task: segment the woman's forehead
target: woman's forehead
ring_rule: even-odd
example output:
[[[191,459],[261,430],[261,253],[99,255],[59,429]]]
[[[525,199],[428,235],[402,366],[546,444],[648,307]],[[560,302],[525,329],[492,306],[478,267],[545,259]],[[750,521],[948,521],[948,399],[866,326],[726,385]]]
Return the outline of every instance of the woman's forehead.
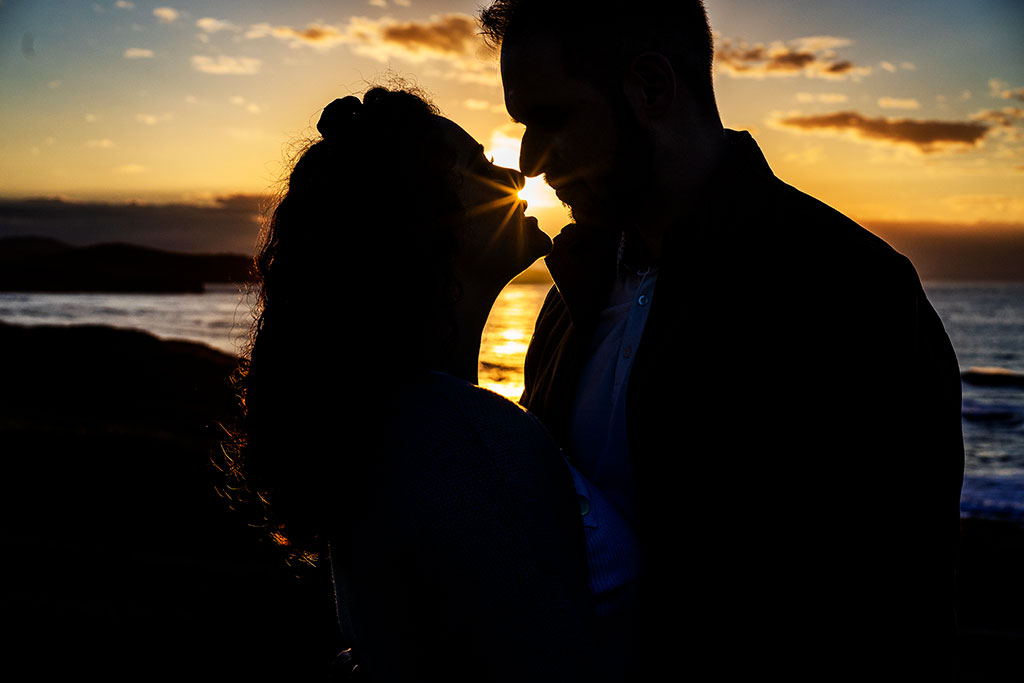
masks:
[[[473,137],[460,126],[454,122],[442,116],[436,116],[435,119],[442,130],[446,140],[454,147],[458,154],[459,160],[465,160],[470,156],[476,152],[480,145]]]

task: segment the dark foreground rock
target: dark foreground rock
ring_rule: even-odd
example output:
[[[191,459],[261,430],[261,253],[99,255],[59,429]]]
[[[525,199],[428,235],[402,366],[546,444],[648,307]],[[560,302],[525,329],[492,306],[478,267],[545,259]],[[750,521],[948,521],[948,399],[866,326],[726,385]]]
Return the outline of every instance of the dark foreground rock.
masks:
[[[146,334],[98,327],[21,328],[0,324],[0,345],[4,367],[0,381],[0,447],[4,472],[3,516],[7,525],[2,611],[11,631],[6,637],[9,669],[30,671],[41,680],[73,680],[92,673],[111,681],[216,678],[223,680],[322,680],[338,644],[329,587],[318,573],[298,581],[260,534],[228,509],[214,491],[218,474],[209,461],[223,434],[217,422],[230,418],[235,403],[228,380],[236,359],[195,344],[160,341]]]

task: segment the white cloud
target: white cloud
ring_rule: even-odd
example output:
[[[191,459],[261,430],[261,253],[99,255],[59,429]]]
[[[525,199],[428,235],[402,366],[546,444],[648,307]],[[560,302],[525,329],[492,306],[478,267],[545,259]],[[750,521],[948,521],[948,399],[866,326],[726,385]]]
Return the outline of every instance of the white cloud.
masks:
[[[394,4],[405,7],[410,7],[412,3],[411,4],[411,0],[394,0]]]
[[[796,96],[798,101],[804,103],[819,102],[829,104],[845,103],[848,99],[847,95],[840,93],[809,93],[799,92]]]
[[[86,141],[85,146],[91,148],[106,149],[110,149],[116,146],[112,140],[104,138],[105,139],[100,139],[90,140]]]
[[[87,123],[92,123],[97,122],[98,118],[95,114],[91,113],[87,113],[84,118]]]
[[[387,0],[369,0],[368,4],[372,6],[384,8],[387,7]]]
[[[917,68],[915,64],[911,62],[905,61],[900,63],[900,67],[905,70],[913,71]]]
[[[908,109],[918,109],[920,106],[919,102],[913,98],[904,98],[882,97],[878,99],[878,106],[885,108]]]
[[[115,3],[115,7],[122,9],[135,9],[135,4],[127,0],[117,0]]]
[[[161,23],[172,23],[178,19],[180,14],[176,9],[169,7],[158,7],[153,10],[153,15],[156,16]]]
[[[226,20],[222,20],[210,17],[203,17],[196,21],[197,27],[208,33],[215,33],[221,31],[232,31],[236,32],[241,31],[241,28],[231,23]]]
[[[153,50],[142,48],[136,48],[128,48],[124,51],[123,56],[124,58],[129,59],[152,58],[154,54]]]
[[[258,114],[261,112],[261,108],[258,104],[247,101],[244,97],[237,95],[229,98],[229,102],[234,105],[245,109],[252,114]]]
[[[886,61],[882,61],[879,65],[882,69],[891,73],[897,71],[897,67],[890,62]]]
[[[172,120],[174,117],[173,113],[166,113],[159,115],[140,113],[135,115],[136,121],[152,126],[158,123],[166,122]]]
[[[208,56],[196,55],[191,58],[192,69],[205,73],[222,75],[226,74],[239,75],[251,75],[259,73],[262,67],[262,61],[256,58],[236,57],[221,55],[215,59]]]
[[[989,82],[991,96],[1003,99],[1015,99],[1024,101],[1024,87],[1011,88],[1007,82],[992,78]]]

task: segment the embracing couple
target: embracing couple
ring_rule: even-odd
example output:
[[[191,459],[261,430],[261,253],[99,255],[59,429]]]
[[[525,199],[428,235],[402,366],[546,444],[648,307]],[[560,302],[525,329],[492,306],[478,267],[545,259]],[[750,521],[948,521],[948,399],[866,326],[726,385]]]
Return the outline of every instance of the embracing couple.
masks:
[[[525,126],[519,171],[494,166],[473,138],[411,90],[378,88],[328,104],[317,126],[322,136],[297,161],[260,246],[261,306],[242,387],[247,441],[234,472],[262,502],[271,534],[297,556],[331,562],[343,630],[366,681],[577,681],[720,680],[937,680],[953,674],[954,574],[963,461],[958,367],[950,343],[908,260],[839,213],[776,179],[751,136],[722,128],[712,88],[712,36],[701,1],[591,3],[580,0],[498,0],[480,13],[485,35],[499,47],[507,112]],[[476,386],[480,334],[495,297],[514,276],[544,254],[555,285],[546,297],[527,356],[522,408]],[[551,243],[517,197],[525,177],[541,174],[571,209],[574,221]],[[320,338],[325,317],[340,324],[340,334]]]

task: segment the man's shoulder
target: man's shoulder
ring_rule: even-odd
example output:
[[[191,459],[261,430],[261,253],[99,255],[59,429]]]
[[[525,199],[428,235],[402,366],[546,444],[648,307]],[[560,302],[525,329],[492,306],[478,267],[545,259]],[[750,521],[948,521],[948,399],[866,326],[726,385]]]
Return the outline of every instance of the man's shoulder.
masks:
[[[917,284],[917,274],[911,262],[881,238],[831,206],[771,176],[758,191],[758,201],[745,208],[740,233],[744,235],[747,254],[753,258],[772,262],[776,272],[815,281],[824,286],[887,281],[891,283]]]
[[[874,234],[852,219],[825,203],[775,178],[774,195],[776,199],[776,220],[787,228],[791,240],[804,241],[808,247],[831,252],[836,256],[844,254],[883,262],[902,263],[907,260],[881,238]]]
[[[714,214],[720,218],[719,225],[709,226],[715,231],[734,236],[752,252],[765,256],[770,255],[791,267],[813,268],[820,266],[833,269],[846,267],[905,270],[909,262],[882,239],[831,206],[791,186],[775,176],[756,142],[745,132],[729,131],[729,138],[732,143],[727,175],[719,185],[721,209]]]

